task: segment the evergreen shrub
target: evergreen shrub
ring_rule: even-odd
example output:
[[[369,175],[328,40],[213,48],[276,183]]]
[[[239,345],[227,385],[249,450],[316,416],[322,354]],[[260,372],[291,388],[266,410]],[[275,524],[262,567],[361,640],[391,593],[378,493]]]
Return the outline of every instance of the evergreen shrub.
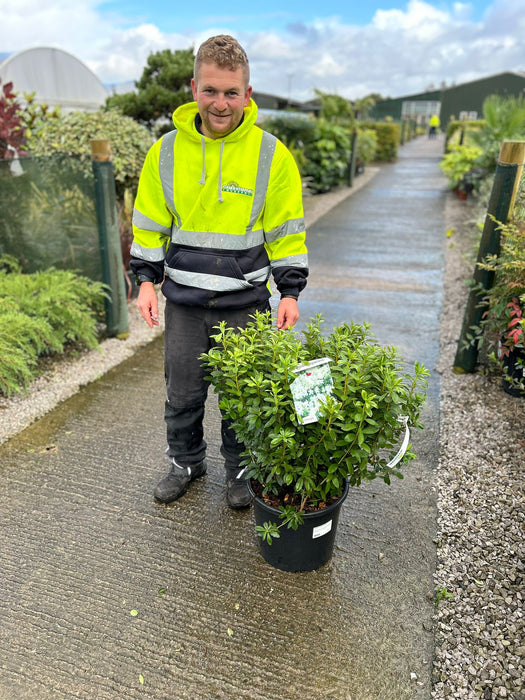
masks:
[[[71,348],[95,348],[98,344],[98,327],[104,311],[104,300],[107,295],[103,284],[94,282],[71,271],[50,269],[32,274],[22,274],[16,259],[4,255],[0,260],[0,394],[7,396],[24,391],[39,373],[38,360],[43,356],[62,353]]]

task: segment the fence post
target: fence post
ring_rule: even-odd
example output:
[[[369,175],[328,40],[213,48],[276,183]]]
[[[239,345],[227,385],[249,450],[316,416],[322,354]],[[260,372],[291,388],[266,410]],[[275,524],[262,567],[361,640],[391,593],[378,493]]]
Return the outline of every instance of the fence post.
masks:
[[[351,139],[351,148],[350,161],[348,165],[348,186],[352,188],[355,174],[357,149],[357,129],[353,129]]]
[[[405,133],[406,123],[405,119],[401,118],[400,131],[400,145],[404,145],[405,141]]]
[[[123,271],[123,264],[116,203],[116,196],[110,144],[109,140],[91,140],[92,165],[95,183],[96,210],[98,226],[103,281],[109,288],[110,298],[106,300],[106,323],[108,336],[123,339],[129,336],[127,301]]]
[[[525,141],[504,141],[501,147],[490,197],[473,276],[474,286],[469,295],[453,367],[454,373],[473,372],[477,363],[478,351],[476,343],[467,344],[467,335],[472,328],[480,325],[484,309],[480,306],[484,296],[484,292],[492,287],[495,273],[482,269],[477,265],[489,255],[500,255],[500,224],[506,224],[513,208],[525,161]]]

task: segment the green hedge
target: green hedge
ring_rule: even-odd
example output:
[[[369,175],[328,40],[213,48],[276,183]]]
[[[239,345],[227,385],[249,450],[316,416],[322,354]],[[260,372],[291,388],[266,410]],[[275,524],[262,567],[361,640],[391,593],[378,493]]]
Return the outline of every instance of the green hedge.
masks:
[[[376,151],[374,160],[380,162],[393,162],[397,157],[398,147],[400,140],[400,127],[398,123],[384,122],[360,122],[359,127],[363,129],[369,129],[374,131],[376,135],[377,141]]]
[[[483,120],[451,120],[447,126],[445,138],[445,150],[447,150],[450,144],[459,144],[461,129],[465,130],[466,136],[470,132],[479,131],[486,121]]]

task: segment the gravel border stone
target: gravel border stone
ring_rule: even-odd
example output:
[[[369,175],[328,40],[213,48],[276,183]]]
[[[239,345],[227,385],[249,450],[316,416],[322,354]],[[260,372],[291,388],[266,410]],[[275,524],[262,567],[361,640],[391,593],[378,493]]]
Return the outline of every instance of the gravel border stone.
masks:
[[[525,460],[525,401],[504,393],[499,379],[481,374],[453,374],[452,369],[468,294],[467,280],[473,277],[475,248],[468,206],[449,193],[445,212],[447,229],[454,229],[447,248],[439,369],[442,379],[440,457],[436,483],[438,499],[437,569],[434,582],[440,597],[436,614],[436,643],[432,700],[495,699],[525,700],[524,567],[525,493],[523,475]]]

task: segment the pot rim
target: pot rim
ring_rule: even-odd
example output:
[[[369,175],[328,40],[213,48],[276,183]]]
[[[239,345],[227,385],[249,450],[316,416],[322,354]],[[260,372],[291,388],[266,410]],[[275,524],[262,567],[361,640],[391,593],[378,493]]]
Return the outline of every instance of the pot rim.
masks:
[[[330,513],[341,505],[348,495],[349,491],[349,483],[347,479],[345,479],[343,492],[337,500],[325,508],[306,513],[302,513],[302,517],[306,521],[310,518],[318,518],[321,514]],[[252,496],[262,508],[278,517],[281,515],[281,510],[268,504],[254,493],[251,483],[251,479],[247,479],[248,488]]]

